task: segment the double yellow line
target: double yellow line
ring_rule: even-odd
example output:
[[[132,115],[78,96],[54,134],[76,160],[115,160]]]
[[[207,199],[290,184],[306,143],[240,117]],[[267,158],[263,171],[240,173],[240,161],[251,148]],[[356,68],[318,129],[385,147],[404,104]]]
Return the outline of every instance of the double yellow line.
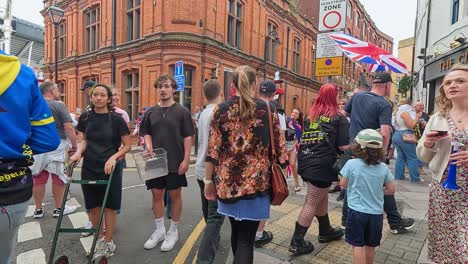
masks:
[[[205,227],[205,222],[203,218],[199,221],[199,222],[186,241],[177,255],[172,264],[184,264],[194,245],[200,235]],[[195,256],[192,263],[196,262],[197,257],[195,254]]]

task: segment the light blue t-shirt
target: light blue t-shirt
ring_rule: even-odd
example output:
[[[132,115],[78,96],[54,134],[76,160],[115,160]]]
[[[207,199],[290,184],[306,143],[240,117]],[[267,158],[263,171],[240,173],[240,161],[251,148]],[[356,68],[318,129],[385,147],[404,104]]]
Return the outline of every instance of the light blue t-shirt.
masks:
[[[383,214],[384,193],[383,188],[384,184],[393,180],[394,178],[387,165],[383,163],[376,165],[368,165],[361,159],[356,158],[348,161],[339,173],[348,180],[347,195],[348,207],[356,211],[369,214]]]

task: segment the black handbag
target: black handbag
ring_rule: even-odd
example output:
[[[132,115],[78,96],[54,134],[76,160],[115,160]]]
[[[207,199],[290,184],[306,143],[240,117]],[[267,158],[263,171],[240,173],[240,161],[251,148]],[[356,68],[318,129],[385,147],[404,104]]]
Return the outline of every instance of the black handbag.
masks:
[[[344,152],[346,153],[339,154],[336,148],[331,142],[330,137],[329,139],[329,134],[324,131],[319,118],[317,122],[319,127],[319,129],[323,132],[321,133],[325,133],[325,140],[334,151],[335,151],[336,155],[336,159],[332,166],[332,170],[337,174],[339,174],[341,170],[345,165],[348,160],[353,159],[353,158],[350,153]]]

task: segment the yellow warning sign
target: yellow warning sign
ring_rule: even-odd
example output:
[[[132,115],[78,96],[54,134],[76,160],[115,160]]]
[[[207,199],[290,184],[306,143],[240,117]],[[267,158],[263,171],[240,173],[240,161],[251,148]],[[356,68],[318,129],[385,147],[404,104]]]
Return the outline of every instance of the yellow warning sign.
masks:
[[[342,75],[343,71],[343,58],[341,55],[340,57],[318,58],[316,58],[315,76],[317,77],[328,76],[338,76]]]

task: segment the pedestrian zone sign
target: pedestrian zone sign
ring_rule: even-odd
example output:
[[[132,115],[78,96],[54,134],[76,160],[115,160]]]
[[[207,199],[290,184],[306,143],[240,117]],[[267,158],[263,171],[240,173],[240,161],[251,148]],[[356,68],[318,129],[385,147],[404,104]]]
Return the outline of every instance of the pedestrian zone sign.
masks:
[[[346,0],[320,0],[319,23],[319,31],[326,31],[342,29],[345,27],[346,21],[346,7],[347,5]]]
[[[177,84],[177,91],[184,91],[184,87],[185,81],[183,67],[183,61],[178,61],[175,63],[174,70],[174,78]]]
[[[322,58],[317,58],[316,60],[315,77],[332,76],[338,76],[342,75],[343,71],[343,66],[342,68],[343,60],[343,56],[338,57]]]

